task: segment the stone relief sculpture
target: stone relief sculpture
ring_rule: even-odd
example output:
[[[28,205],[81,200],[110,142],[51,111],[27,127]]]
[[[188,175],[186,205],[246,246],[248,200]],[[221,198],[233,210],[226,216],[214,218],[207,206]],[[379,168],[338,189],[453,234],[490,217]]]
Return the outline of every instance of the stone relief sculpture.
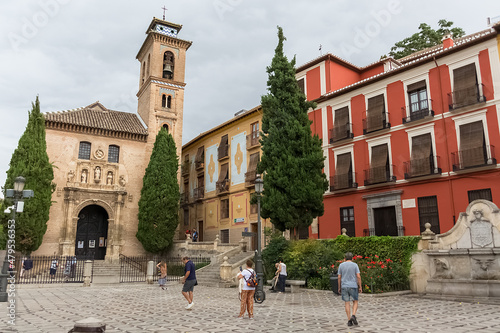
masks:
[[[126,185],[126,181],[124,176],[122,174],[119,178],[119,182],[120,186],[124,187]]]
[[[98,166],[97,166],[94,171],[94,180],[97,182],[99,182],[101,177],[101,168]]]
[[[476,280],[500,280],[500,273],[498,270],[498,263],[496,266],[496,260],[493,258],[472,258],[472,278]]]
[[[107,175],[107,179],[106,182],[108,185],[112,185],[113,183],[113,174],[110,170]]]
[[[68,173],[67,177],[67,181],[69,182],[73,182],[75,175],[75,174],[73,170],[70,170]]]
[[[444,259],[440,259],[434,258],[434,263],[436,271],[433,277],[433,278],[438,279],[452,279],[452,274],[449,268],[448,262]]]
[[[485,247],[493,242],[492,230],[492,226],[489,220],[485,219],[483,216],[483,210],[478,208],[473,210],[474,218],[471,222],[470,231],[471,229],[471,239],[473,244],[481,247]]]
[[[85,168],[83,171],[82,169],[81,178],[81,183],[87,183],[87,171]]]

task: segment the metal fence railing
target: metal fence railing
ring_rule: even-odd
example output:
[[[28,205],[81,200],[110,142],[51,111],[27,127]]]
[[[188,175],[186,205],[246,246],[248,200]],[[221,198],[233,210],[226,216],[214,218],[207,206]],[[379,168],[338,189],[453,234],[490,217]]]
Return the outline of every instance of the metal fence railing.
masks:
[[[83,274],[85,261],[90,259],[93,263],[93,258],[78,257],[70,256],[31,256],[29,257],[16,257],[14,267],[10,268],[10,274],[15,276],[16,283],[23,284],[35,284],[58,283],[83,283],[84,279]]]
[[[144,256],[128,257],[120,254],[120,283],[133,282],[145,282],[147,273],[147,264],[149,261],[153,261],[155,266],[154,269],[153,280],[157,282],[160,272],[156,265],[161,261],[165,261],[167,264],[167,281],[179,281],[184,275],[184,266],[181,256],[171,256],[167,257],[157,256]],[[210,257],[195,256],[189,259],[195,264],[196,269],[209,265],[211,261]]]

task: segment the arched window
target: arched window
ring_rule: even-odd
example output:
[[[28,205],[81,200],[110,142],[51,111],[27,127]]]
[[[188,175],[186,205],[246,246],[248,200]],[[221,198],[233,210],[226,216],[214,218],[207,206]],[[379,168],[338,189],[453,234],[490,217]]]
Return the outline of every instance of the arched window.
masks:
[[[143,62],[142,67],[142,72],[141,70],[142,74],[142,83],[144,83],[145,79],[145,73],[146,67],[145,69],[146,65],[145,67],[145,62]]]
[[[114,163],[118,163],[119,161],[119,152],[120,148],[118,146],[114,145],[110,145],[108,149],[108,162]]]
[[[167,131],[168,134],[169,131],[169,126],[166,124],[165,123],[162,127]]]
[[[163,94],[162,97],[162,106],[163,108],[167,107],[167,98],[165,94]]]
[[[150,75],[150,54],[148,54],[147,64],[147,68],[146,77],[149,77]]]
[[[81,159],[90,160],[91,148],[91,143],[87,142],[80,142],[78,158]]]
[[[174,67],[174,55],[171,51],[167,51],[164,53],[163,66],[163,76],[161,77],[168,79],[173,79]]]
[[[170,94],[167,98],[167,108],[171,108],[172,95],[171,97]]]

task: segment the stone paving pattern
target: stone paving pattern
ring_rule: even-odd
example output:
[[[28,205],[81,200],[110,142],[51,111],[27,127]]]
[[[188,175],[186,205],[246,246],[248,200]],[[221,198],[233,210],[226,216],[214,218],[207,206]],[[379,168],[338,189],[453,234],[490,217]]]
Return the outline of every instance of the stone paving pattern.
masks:
[[[135,284],[103,285],[86,288],[79,285],[47,286],[42,287],[23,285],[17,288],[16,326],[9,325],[6,308],[7,303],[0,303],[0,332],[52,332],[61,333],[68,332],[76,321],[90,317],[102,319],[107,325],[106,333],[123,332],[190,332],[239,332],[243,333],[256,332],[387,332],[500,332],[500,306],[478,303],[426,299],[410,295],[379,297],[361,295],[358,316],[359,326],[349,328],[346,324],[344,304],[340,297],[326,291],[307,291],[292,294],[288,292],[284,294],[267,293],[267,300],[262,304],[256,304],[254,308],[255,320],[251,321],[247,318],[240,320],[236,319],[239,309],[237,290],[233,288],[223,289],[200,286],[195,287],[194,308],[190,311],[184,309],[187,303],[181,293],[181,285],[172,282],[164,292],[157,285]]]

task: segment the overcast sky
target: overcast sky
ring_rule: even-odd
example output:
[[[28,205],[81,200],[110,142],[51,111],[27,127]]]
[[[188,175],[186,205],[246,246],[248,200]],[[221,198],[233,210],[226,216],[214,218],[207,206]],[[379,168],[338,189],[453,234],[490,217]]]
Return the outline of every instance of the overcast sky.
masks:
[[[1,1],[0,7],[0,186],[4,185],[11,156],[25,128],[32,101],[39,95],[42,112],[60,111],[85,106],[98,100],[109,109],[136,113],[140,65],[135,57],[145,38],[145,32],[153,17],[162,18],[164,5],[167,9],[165,20],[183,25],[179,38],[194,42],[187,53],[183,143],[187,142],[199,134],[231,118],[237,111],[254,107],[260,104],[260,96],[266,93],[266,67],[270,64],[277,42],[277,25],[283,27],[286,38],[285,51],[289,58],[296,56],[298,66],[326,53],[332,53],[361,67],[375,61],[388,52],[394,43],[416,32],[420,23],[425,22],[436,28],[439,19],[450,20],[470,34],[487,28],[486,18],[500,16],[500,1],[441,1],[365,0],[349,1],[317,0],[311,1],[271,0],[184,0],[180,1],[156,0],[140,1],[120,0],[25,0],[20,1]]]

